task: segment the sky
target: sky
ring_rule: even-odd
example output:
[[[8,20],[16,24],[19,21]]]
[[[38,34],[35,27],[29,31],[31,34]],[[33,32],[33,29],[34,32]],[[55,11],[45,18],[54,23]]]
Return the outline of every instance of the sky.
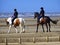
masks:
[[[0,13],[9,13],[13,12],[15,8],[19,11],[17,12],[40,12],[40,7],[44,7],[45,12],[60,12],[60,0],[0,0]]]

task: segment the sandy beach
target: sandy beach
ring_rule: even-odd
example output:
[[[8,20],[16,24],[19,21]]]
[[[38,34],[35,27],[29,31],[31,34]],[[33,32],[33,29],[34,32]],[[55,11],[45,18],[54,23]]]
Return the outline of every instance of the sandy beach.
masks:
[[[38,45],[43,45],[46,44],[46,45],[51,45],[51,44],[55,45],[55,43],[54,42],[56,42],[57,45],[59,45],[60,44],[59,41],[60,40],[60,17],[50,17],[52,20],[57,20],[58,19],[59,20],[58,23],[55,25],[55,24],[51,23],[51,32],[46,32],[46,27],[44,26],[45,32],[42,31],[41,25],[39,27],[38,33],[35,32],[36,31],[36,19],[33,18],[24,18],[25,19],[25,26],[27,26],[25,27],[25,33],[22,33],[20,34],[20,33],[17,33],[17,34],[15,33],[14,27],[12,26],[11,31],[10,31],[10,34],[7,33],[8,30],[8,26],[7,26],[5,21],[6,18],[0,18],[0,39],[1,40],[0,43],[2,43],[3,42],[3,44],[6,37],[8,39],[8,43],[15,43],[15,42],[20,42],[18,41],[20,37],[21,36],[22,37],[22,42],[23,42],[23,44],[28,45],[30,44],[30,45],[32,44],[32,45],[34,45],[33,43],[31,43],[31,42],[34,42],[34,40],[33,39],[35,39],[35,38],[33,38],[35,36],[36,37],[36,42],[40,42],[40,43],[38,43],[36,44],[35,42],[35,45],[39,44]],[[52,42],[52,43],[41,43],[41,42],[47,42],[48,41],[48,42]],[[19,27],[17,27],[18,31],[20,31],[20,28]],[[49,38],[49,40],[46,40],[46,37],[48,37],[47,39]],[[30,42],[29,44],[28,43],[24,43],[24,42]],[[49,36],[49,37],[48,36]],[[11,40],[10,40],[11,39]],[[42,40],[43,39],[43,40]],[[2,44],[1,45],[2,45]]]
[[[26,25],[25,30],[27,32],[31,32],[29,33],[35,32],[36,28],[36,23],[37,25],[36,21],[37,23],[36,19],[32,18],[24,18],[25,20],[25,27]],[[53,20],[59,20],[57,24],[56,25],[52,23],[51,24],[51,31],[54,32],[52,31],[56,32],[60,32],[60,17],[49,17]],[[7,33],[8,27],[6,24],[5,19],[7,18],[0,18],[0,34],[3,33]],[[39,28],[39,32],[42,32],[42,29],[40,24]],[[15,32],[13,25],[11,31],[11,32]],[[46,27],[44,25],[45,30],[46,32]],[[19,27],[17,27],[17,28],[19,32]]]

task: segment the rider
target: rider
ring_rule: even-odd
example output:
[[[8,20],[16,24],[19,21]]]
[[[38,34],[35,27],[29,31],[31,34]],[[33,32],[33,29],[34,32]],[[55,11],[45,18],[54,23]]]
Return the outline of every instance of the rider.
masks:
[[[11,17],[13,17],[12,22],[13,25],[13,21],[17,18],[18,18],[18,14],[17,9],[14,9],[14,15]]]
[[[45,12],[43,8],[44,7],[39,8],[41,9],[39,18],[38,19],[38,23],[39,21],[39,20],[42,16],[44,19],[45,14],[44,16]]]
[[[41,7],[40,16],[42,16],[44,19],[45,14],[44,16],[45,12],[43,8],[44,7]]]

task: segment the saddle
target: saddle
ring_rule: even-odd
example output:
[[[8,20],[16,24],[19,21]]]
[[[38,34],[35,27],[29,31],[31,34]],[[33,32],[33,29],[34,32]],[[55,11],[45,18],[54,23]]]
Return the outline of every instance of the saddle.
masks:
[[[14,25],[19,26],[20,22],[18,18],[17,17],[14,21]]]
[[[46,20],[45,16],[44,18],[42,17],[39,19],[40,23],[44,23]]]

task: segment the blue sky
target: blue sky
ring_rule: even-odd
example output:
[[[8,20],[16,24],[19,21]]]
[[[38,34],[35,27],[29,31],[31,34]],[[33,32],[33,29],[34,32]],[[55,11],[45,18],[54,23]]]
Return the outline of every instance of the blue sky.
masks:
[[[45,12],[60,12],[60,0],[0,0],[0,13],[9,13],[13,12],[13,11],[15,7],[18,11],[19,12],[40,12],[40,7],[44,7]]]

